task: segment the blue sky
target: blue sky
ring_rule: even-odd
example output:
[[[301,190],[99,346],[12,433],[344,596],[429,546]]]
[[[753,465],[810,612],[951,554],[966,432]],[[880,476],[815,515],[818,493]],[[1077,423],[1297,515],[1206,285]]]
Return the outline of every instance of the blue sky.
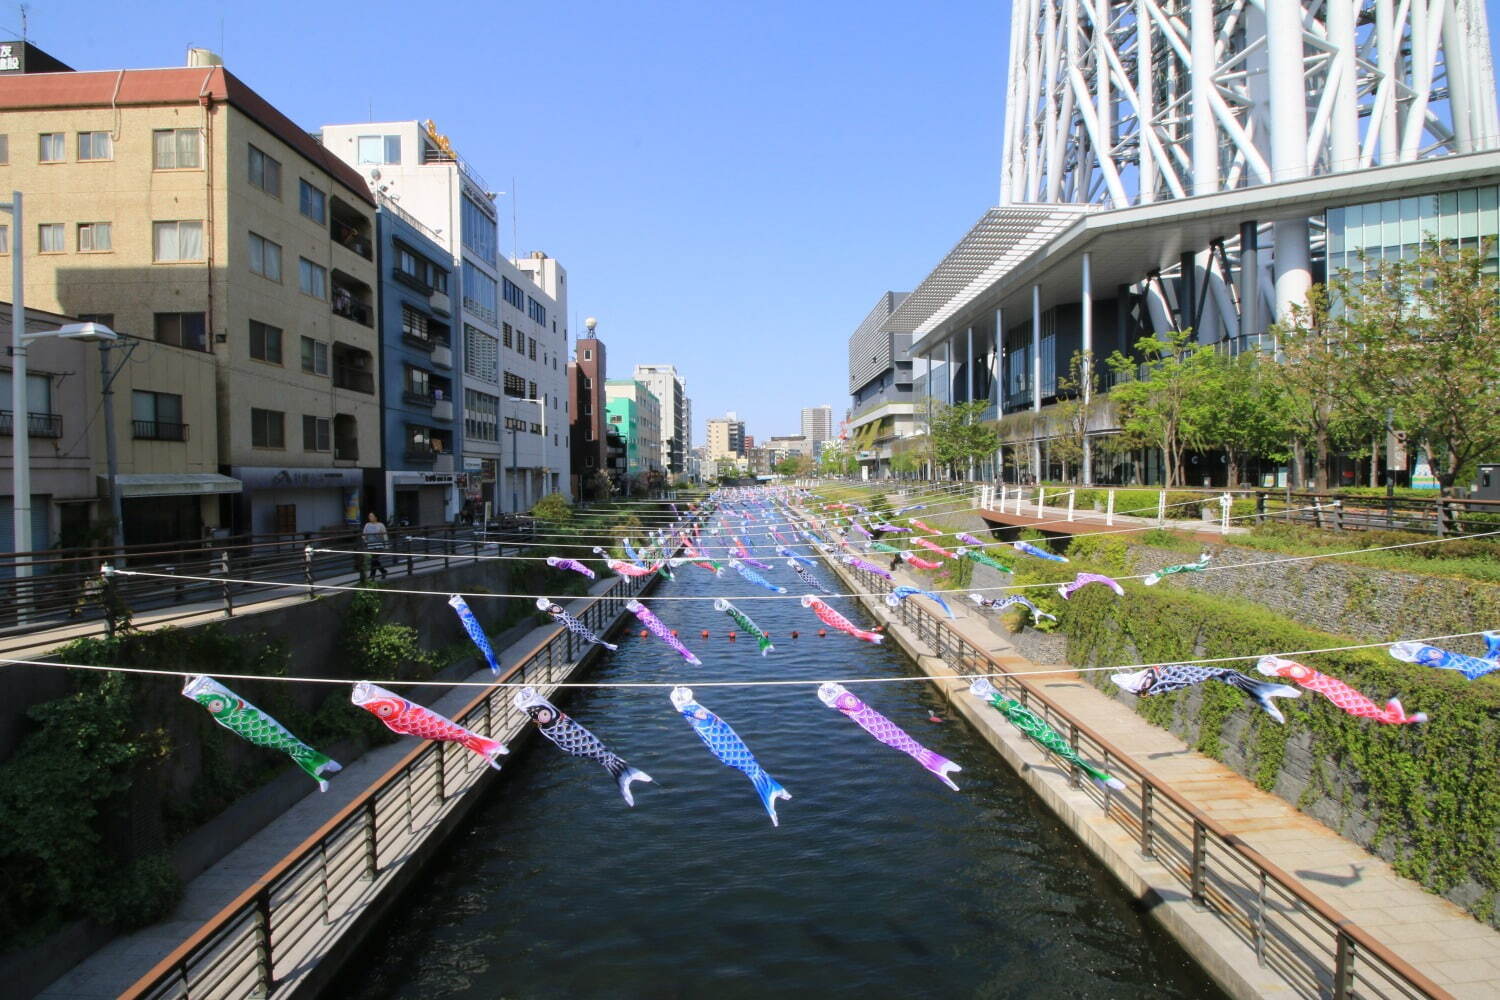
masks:
[[[922,5],[871,0],[496,4],[138,3],[61,0],[31,5],[29,34],[36,44],[79,69],[182,65],[189,44],[220,50],[231,70],[309,131],[325,123],[431,117],[494,189],[515,192],[520,250],[546,249],[570,271],[570,328],[576,336],[586,315],[597,316],[614,376],[638,362],[678,364],[694,401],[697,443],[707,417],[735,409],[756,437],[798,432],[800,408],[830,402],[838,415],[847,407],[846,338],[884,290],[910,290],[997,197],[1009,4],[971,0]],[[503,249],[512,250],[509,194],[499,199]],[[1500,33],[1500,0],[1487,0],[1491,26]],[[15,38],[19,17],[12,6],[0,23]]]

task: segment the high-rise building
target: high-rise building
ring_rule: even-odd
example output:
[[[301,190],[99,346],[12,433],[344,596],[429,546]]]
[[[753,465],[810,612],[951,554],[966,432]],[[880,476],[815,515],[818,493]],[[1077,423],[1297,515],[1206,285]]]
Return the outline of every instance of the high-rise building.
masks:
[[[730,412],[723,417],[710,418],[707,423],[708,436],[706,457],[711,463],[720,459],[744,457],[745,443],[744,422],[738,419],[736,413]]]
[[[608,420],[611,427],[618,429],[626,445],[626,473],[631,477],[662,471],[660,438],[661,422],[659,402],[643,382],[632,379],[611,379],[606,384]]]
[[[195,49],[184,68],[0,75],[0,133],[10,136],[6,184],[24,193],[25,233],[5,233],[7,251],[19,243],[26,255],[27,305],[104,322],[136,345],[112,386],[119,439],[125,541],[130,543],[178,541],[219,527],[257,533],[317,530],[356,521],[378,499],[365,491],[366,471],[380,467],[380,386],[377,375],[375,203],[363,179],[209,54]],[[0,297],[9,297],[7,268]]]
[[[801,410],[801,434],[814,444],[815,448],[825,441],[833,439],[833,421],[831,405],[826,404],[821,406],[805,408]]]
[[[577,340],[575,359],[568,363],[569,402],[568,406],[571,422],[573,493],[581,497],[607,496],[602,484],[595,484],[600,473],[608,474],[606,447],[606,351],[604,343],[594,336],[593,321],[591,317],[586,323],[588,336]]]
[[[454,318],[453,354],[464,388],[463,409],[471,405],[485,416],[471,428],[466,417],[462,422],[463,490],[503,511],[528,510],[543,494],[569,491],[570,453],[567,374],[568,343],[566,273],[557,261],[540,252],[509,261],[500,253],[494,191],[430,120],[326,125],[320,132],[324,147],[355,169],[370,190],[385,198],[438,234],[453,262],[452,300],[459,309]],[[491,410],[498,416],[496,437],[489,438]]]
[[[671,476],[678,476],[685,472],[685,456],[691,448],[691,400],[687,397],[686,382],[673,365],[636,365],[633,378],[644,383],[657,398],[661,408],[662,464]]]
[[[885,322],[906,297],[907,293],[886,291],[851,335],[848,343],[852,446],[865,478],[888,476],[895,442],[914,433],[913,372],[909,353],[912,337],[911,332],[894,332],[885,328]]]

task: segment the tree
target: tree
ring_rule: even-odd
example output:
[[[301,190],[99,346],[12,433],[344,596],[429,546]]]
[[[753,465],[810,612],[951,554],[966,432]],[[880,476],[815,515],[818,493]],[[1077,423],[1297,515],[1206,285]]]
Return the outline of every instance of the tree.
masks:
[[[1360,377],[1359,364],[1330,310],[1328,289],[1321,285],[1310,288],[1306,304],[1293,304],[1288,318],[1268,328],[1278,346],[1276,377],[1281,386],[1283,406],[1292,435],[1291,485],[1301,486],[1303,448],[1311,442],[1315,456],[1314,489],[1327,490],[1329,457],[1341,415],[1346,412]]]
[[[1479,461],[1500,456],[1500,302],[1495,274],[1487,272],[1486,263],[1495,248],[1461,249],[1428,240],[1411,261],[1385,260],[1356,275],[1344,272],[1333,283],[1340,307],[1336,319],[1337,330],[1346,338],[1362,385],[1369,388],[1372,398],[1390,409],[1395,426],[1425,445],[1443,495],[1450,495],[1461,474],[1471,473]]]
[[[1199,445],[1207,416],[1213,405],[1208,369],[1214,348],[1196,343],[1192,329],[1139,339],[1135,348],[1147,371],[1137,378],[1137,360],[1116,350],[1107,361],[1120,379],[1109,394],[1117,408],[1120,426],[1125,434],[1152,443],[1163,452],[1167,488],[1178,486],[1182,455],[1187,448]]]
[[[920,453],[914,450],[906,449],[894,452],[890,460],[890,470],[902,478],[906,478],[920,471],[923,462]]]
[[[994,425],[983,421],[982,417],[989,404],[985,399],[935,407],[931,427],[932,448],[937,464],[966,469],[972,463],[994,454],[999,444],[999,438]]]
[[[1065,468],[1070,465],[1081,471],[1089,426],[1099,409],[1097,376],[1092,357],[1076,350],[1070,360],[1067,374],[1059,376],[1057,382],[1057,404],[1051,408],[1051,455],[1063,463]],[[1084,389],[1086,381],[1088,389],[1086,403]]]
[[[1227,459],[1227,483],[1231,488],[1240,482],[1243,462],[1250,457],[1284,457],[1290,429],[1285,414],[1284,393],[1272,360],[1258,351],[1249,351],[1234,357],[1216,351],[1208,360],[1209,391],[1214,404],[1207,410],[1202,431],[1202,446],[1223,448]]]
[[[798,454],[788,456],[775,464],[774,471],[781,475],[789,477],[798,477],[805,476],[811,473],[813,469],[813,462],[809,456]]]
[[[1042,414],[1032,411],[1024,411],[1002,416],[997,423],[997,434],[1000,440],[1003,467],[1013,470],[1014,478],[1019,483],[1023,464],[1029,468],[1031,445],[1037,438],[1038,427],[1045,419]],[[1005,453],[1005,445],[1010,447],[1009,453]],[[1023,453],[1026,457],[1024,464],[1022,458]]]

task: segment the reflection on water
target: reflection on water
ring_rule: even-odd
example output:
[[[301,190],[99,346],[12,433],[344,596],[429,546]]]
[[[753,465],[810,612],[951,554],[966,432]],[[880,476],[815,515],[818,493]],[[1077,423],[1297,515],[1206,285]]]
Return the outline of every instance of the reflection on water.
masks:
[[[793,600],[735,602],[773,636],[777,649],[762,659],[753,641],[722,639],[733,623],[709,603],[647,600],[705,662],[695,669],[658,641],[631,633],[585,679],[698,683],[696,698],[731,724],[793,799],[778,804],[781,826],[773,829],[748,779],[714,759],[668,701],[667,690],[599,689],[560,694],[559,705],[656,781],[635,786],[637,807],[628,808],[605,770],[536,738],[510,757],[488,800],[328,995],[368,1000],[563,996],[756,997],[801,995],[902,997],[1219,997],[1215,986],[1121,890],[979,738],[923,683],[860,685],[856,693],[928,746],[962,765],[956,794],[909,758],[880,744],[805,687],[710,688],[702,682],[754,678],[836,679],[911,675],[916,671],[900,652],[835,634],[819,639],[817,619]],[[749,594],[755,589],[732,575],[718,581],[687,565],[656,595]],[[799,581],[778,562],[766,575],[800,593]],[[858,623],[868,621],[850,600],[830,600]],[[931,709],[951,721],[932,725]]]

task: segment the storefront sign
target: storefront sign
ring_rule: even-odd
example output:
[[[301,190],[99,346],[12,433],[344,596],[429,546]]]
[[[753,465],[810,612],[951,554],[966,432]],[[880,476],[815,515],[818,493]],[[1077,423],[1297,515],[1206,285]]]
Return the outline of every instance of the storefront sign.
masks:
[[[236,467],[231,469],[231,475],[242,482],[246,489],[311,489],[361,487],[363,480],[363,472],[355,469]]]

